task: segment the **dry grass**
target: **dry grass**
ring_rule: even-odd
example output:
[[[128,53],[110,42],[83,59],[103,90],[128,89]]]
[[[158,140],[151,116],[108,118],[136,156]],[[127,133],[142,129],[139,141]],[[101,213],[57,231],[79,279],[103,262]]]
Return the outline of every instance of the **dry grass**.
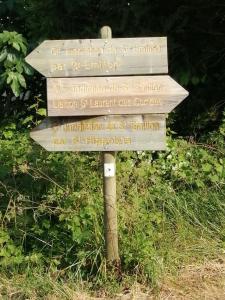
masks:
[[[167,276],[161,284],[159,291],[156,293],[147,288],[137,284],[133,285],[131,289],[123,293],[114,295],[114,297],[109,298],[104,295],[104,292],[99,292],[100,296],[96,298],[88,295],[85,291],[85,285],[82,289],[82,286],[77,287],[66,284],[62,285],[52,282],[52,292],[47,295],[42,297],[41,299],[50,300],[61,300],[65,299],[72,300],[157,300],[195,300],[199,299],[210,300],[225,300],[225,258],[221,258],[213,261],[208,261],[200,265],[190,265],[182,268],[176,276]],[[30,292],[30,297],[23,297],[23,288],[19,286],[19,282],[17,277],[17,284],[15,284],[15,278],[12,280],[8,280],[1,278],[0,283],[0,299],[5,299],[10,300],[19,299],[36,300],[41,298],[36,295],[35,290]],[[22,283],[23,278],[20,278]]]
[[[119,300],[151,300],[155,299],[164,300],[215,300],[225,300],[225,259],[219,259],[214,261],[206,262],[200,265],[193,265],[187,266],[181,269],[177,277],[167,277],[162,284],[158,295],[154,294],[151,290],[143,292],[144,288],[139,285],[133,286],[130,292],[125,295],[117,295],[110,299]],[[106,298],[92,298],[80,296],[73,299],[86,300],[109,300]]]
[[[85,294],[73,294],[71,300],[119,300],[156,300],[154,299],[163,300],[202,300],[221,300],[225,299],[225,259],[219,259],[214,261],[206,262],[200,265],[191,265],[181,269],[177,277],[167,277],[162,284],[158,295],[137,284],[133,286],[127,294],[118,294],[111,298],[103,297],[105,296],[99,298],[91,297]],[[52,295],[47,298],[49,300],[58,300],[60,299]]]
[[[216,300],[216,299],[221,300],[225,299],[225,259],[218,259],[218,260],[207,262],[201,265],[191,265],[181,269],[177,278],[169,278],[163,283],[159,299],[164,299],[195,300],[199,299]]]

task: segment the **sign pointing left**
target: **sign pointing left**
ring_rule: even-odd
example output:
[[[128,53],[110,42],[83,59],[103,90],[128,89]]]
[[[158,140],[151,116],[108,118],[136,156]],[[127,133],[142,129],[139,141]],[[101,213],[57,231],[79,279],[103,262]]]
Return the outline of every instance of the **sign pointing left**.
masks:
[[[64,77],[87,76],[129,75],[138,74],[162,74],[168,72],[167,51],[167,41],[166,37],[153,37],[151,38],[125,38],[103,39],[61,40],[46,40],[35,49],[26,57],[26,61],[32,66],[46,77]]]
[[[147,115],[116,115],[92,117],[53,118],[55,117],[47,118],[39,125],[31,131],[31,137],[48,151],[110,151],[133,150],[165,150],[166,148],[165,142],[166,130],[165,115],[161,114],[151,114]]]

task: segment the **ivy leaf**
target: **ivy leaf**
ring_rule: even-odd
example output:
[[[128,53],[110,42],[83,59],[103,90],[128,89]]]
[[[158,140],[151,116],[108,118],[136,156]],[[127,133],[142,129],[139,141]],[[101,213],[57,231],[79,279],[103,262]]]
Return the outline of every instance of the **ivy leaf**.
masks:
[[[11,53],[8,53],[7,55],[7,59],[8,61],[13,63],[16,62],[17,58],[15,54]]]
[[[20,73],[24,72],[23,71],[23,69],[21,61],[19,61],[16,65],[16,70]]]
[[[34,71],[33,68],[26,63],[25,62],[23,66],[24,72],[28,75],[33,75]]]
[[[19,43],[15,42],[14,41],[12,45],[16,50],[20,51],[20,47]]]
[[[10,73],[9,74],[6,81],[8,83],[6,84],[10,84],[13,78],[12,77]]]
[[[0,55],[0,62],[4,61],[7,56],[7,52],[5,49]]]
[[[26,82],[24,76],[22,74],[18,74],[17,77],[19,82],[22,87],[26,88]]]
[[[46,116],[46,109],[45,108],[41,108],[37,110],[37,114],[41,116]]]
[[[11,85],[10,85],[13,92],[16,97],[18,97],[20,93],[20,86],[17,79],[15,79],[17,78],[13,79]]]
[[[33,120],[33,116],[31,115],[27,117],[22,121],[22,124],[26,124],[32,121]]]
[[[22,52],[25,56],[27,53],[27,47],[24,45],[26,44],[20,43],[20,47],[22,51]]]

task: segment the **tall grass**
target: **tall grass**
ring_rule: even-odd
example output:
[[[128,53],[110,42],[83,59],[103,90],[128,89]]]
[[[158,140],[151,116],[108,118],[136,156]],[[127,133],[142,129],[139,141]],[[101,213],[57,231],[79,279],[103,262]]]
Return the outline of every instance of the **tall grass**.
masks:
[[[154,153],[146,151],[117,153],[117,187],[119,234],[119,244],[122,268],[122,283],[107,272],[104,257],[102,179],[102,170],[101,155],[97,153],[80,154],[76,153],[49,153],[30,142],[27,134],[19,134],[11,139],[0,141],[0,202],[1,210],[0,219],[1,223],[0,236],[0,262],[2,277],[0,293],[4,294],[7,278],[14,277],[16,293],[28,298],[33,284],[38,298],[58,288],[61,280],[81,286],[83,281],[89,288],[97,290],[103,287],[111,291],[135,281],[156,286],[166,272],[176,272],[182,265],[217,257],[224,251],[225,227],[225,189],[224,185],[225,173],[224,169],[225,161],[223,153],[224,144],[220,142],[216,153],[209,148],[181,140],[168,139],[168,148],[166,152]],[[69,288],[61,291],[67,300]],[[42,275],[50,280],[39,279]],[[23,286],[20,290],[19,285]]]

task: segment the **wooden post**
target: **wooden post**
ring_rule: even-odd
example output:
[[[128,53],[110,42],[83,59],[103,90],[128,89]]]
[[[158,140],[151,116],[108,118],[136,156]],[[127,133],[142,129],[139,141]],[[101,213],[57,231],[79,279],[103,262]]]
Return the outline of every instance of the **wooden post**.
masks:
[[[105,239],[105,243],[106,257],[108,265],[115,266],[113,267],[119,268],[120,262],[118,247],[118,242],[117,219],[116,196],[116,160],[115,158],[117,153],[113,152],[103,152],[103,160],[104,168],[103,177],[104,185],[103,183],[104,199],[104,221]],[[100,31],[102,39],[110,39],[112,36],[111,28],[107,26],[103,26]]]

